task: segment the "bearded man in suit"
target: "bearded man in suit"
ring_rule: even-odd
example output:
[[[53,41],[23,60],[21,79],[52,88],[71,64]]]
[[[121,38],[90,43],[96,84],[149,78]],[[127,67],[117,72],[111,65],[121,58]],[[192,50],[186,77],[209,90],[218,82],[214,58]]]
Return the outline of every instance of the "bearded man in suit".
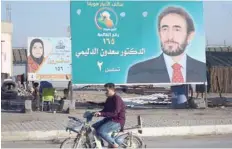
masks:
[[[186,54],[186,49],[188,45],[194,37],[195,29],[193,21],[189,14],[183,9],[178,7],[168,7],[159,15],[158,22],[158,26],[159,36],[161,43],[162,54],[159,56],[136,64],[129,68],[127,79],[127,83],[173,83],[200,82],[206,82],[206,64],[197,60],[192,58]]]

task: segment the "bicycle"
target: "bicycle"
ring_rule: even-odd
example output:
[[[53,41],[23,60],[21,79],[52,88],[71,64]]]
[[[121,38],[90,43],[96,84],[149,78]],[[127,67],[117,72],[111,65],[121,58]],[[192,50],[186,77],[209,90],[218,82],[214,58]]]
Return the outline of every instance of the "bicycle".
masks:
[[[101,149],[104,145],[103,139],[96,135],[96,131],[95,130],[90,124],[94,115],[90,112],[85,112],[83,117],[87,120],[85,122],[75,117],[67,117],[70,119],[66,128],[66,131],[73,132],[77,133],[76,137],[74,138],[69,137],[62,142],[60,148],[64,149],[66,144],[71,143],[73,149],[80,148],[97,148]],[[138,125],[135,126],[130,128],[125,128],[122,133],[122,131],[118,131],[112,132],[111,137],[114,137],[116,142],[119,144],[119,148],[142,148],[143,146],[143,142],[141,138],[129,130],[133,130],[137,129],[138,133],[142,134],[142,121],[140,116],[138,116]]]

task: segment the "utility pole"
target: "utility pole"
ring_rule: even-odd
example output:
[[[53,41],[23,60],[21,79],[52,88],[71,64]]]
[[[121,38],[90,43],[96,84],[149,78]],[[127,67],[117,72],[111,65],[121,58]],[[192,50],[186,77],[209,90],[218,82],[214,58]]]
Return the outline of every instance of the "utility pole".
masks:
[[[71,68],[71,78],[68,84],[68,98],[70,102],[69,107],[69,112],[68,110],[69,114],[70,114],[74,112],[76,107],[75,104],[76,104],[76,100],[73,96],[73,91],[72,76],[72,64],[70,64]],[[67,35],[70,39],[71,41],[71,31],[70,24],[67,28]]]
[[[11,6],[10,4],[6,4],[6,21],[11,22],[11,9],[12,11]]]

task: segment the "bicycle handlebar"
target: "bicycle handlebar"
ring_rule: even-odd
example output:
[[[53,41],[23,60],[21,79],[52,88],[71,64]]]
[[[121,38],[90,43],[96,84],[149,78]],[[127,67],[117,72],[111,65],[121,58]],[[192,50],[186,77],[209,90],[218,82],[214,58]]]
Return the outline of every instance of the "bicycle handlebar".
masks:
[[[80,120],[78,118],[70,116],[68,116],[69,119],[78,120]]]
[[[68,118],[73,120],[76,121],[83,123],[84,122],[80,119],[75,117],[69,116],[68,117]]]

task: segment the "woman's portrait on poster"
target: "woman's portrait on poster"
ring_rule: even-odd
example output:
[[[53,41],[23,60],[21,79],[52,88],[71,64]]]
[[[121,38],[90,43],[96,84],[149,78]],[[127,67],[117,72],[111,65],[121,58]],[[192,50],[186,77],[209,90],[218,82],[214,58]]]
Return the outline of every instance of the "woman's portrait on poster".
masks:
[[[40,67],[41,65],[44,61],[44,44],[42,40],[37,38],[35,39],[33,39],[30,44],[29,50],[30,54],[28,57],[28,72],[32,73],[36,73]]]

